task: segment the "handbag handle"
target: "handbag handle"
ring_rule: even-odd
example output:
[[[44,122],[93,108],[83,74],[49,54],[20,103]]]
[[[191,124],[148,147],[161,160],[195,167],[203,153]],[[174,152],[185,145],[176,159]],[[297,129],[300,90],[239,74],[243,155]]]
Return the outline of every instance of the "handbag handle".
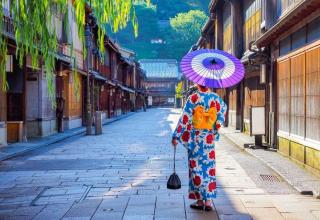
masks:
[[[176,153],[176,146],[174,146],[174,173],[176,173],[175,159]]]

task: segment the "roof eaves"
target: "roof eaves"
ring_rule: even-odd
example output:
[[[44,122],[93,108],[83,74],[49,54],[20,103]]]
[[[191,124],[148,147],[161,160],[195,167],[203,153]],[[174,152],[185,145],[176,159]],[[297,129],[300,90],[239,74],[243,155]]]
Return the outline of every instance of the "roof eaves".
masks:
[[[294,20],[299,18],[299,13],[306,13],[300,11],[305,11],[308,6],[309,5],[312,9],[316,10],[320,8],[320,4],[319,0],[304,0],[295,5],[291,10],[291,11],[286,14],[274,25],[267,31],[256,40],[255,43],[258,47],[262,47],[265,46],[273,40],[277,38],[275,37],[280,35],[278,34],[280,33],[276,33],[282,30],[280,29],[286,27],[286,25],[289,26],[290,21]]]
[[[210,4],[209,5],[209,11],[212,12],[217,4],[219,0],[211,0]]]

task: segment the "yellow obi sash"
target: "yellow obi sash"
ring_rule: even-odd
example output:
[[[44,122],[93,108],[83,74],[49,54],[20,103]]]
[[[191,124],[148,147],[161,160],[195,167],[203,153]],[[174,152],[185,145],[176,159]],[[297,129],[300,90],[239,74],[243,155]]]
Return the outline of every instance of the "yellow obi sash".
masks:
[[[201,129],[206,129],[210,130],[214,128],[213,127],[217,119],[217,109],[214,107],[212,107],[206,112],[204,107],[202,106],[198,106],[194,109],[193,114],[193,121],[192,119],[193,127],[196,129],[203,130]]]

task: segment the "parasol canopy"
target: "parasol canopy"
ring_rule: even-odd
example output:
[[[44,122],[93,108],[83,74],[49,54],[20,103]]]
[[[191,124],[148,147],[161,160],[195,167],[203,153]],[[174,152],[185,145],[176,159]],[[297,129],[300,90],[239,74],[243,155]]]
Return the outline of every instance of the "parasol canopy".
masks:
[[[184,75],[191,81],[195,83],[206,87],[213,88],[227,88],[235,85],[239,83],[244,77],[245,70],[243,65],[239,59],[228,53],[224,51],[212,49],[202,49],[191,52],[184,56],[181,62],[181,69]]]

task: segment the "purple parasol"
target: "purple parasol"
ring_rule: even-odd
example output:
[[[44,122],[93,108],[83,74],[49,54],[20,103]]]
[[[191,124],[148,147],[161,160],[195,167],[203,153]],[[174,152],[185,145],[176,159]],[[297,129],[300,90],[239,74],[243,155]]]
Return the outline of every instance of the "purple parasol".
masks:
[[[187,54],[188,55],[184,56],[181,62],[181,70],[186,76],[189,80],[200,85],[205,86],[211,88],[225,88],[230,87],[237,84],[243,79],[245,71],[243,65],[240,60],[228,53],[220,50],[206,49],[200,49]]]

